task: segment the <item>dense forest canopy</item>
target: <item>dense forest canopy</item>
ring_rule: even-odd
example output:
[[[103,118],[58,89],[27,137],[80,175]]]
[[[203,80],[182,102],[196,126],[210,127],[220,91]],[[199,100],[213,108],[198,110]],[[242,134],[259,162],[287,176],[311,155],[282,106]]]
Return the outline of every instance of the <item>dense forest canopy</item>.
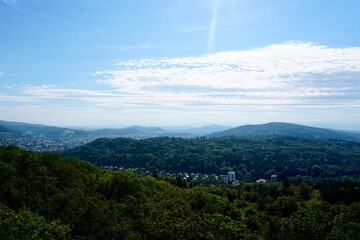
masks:
[[[321,179],[331,179],[345,177],[360,178],[360,143],[339,140],[307,139],[270,135],[268,136],[238,137],[208,138],[200,138],[188,139],[163,137],[138,140],[125,138],[109,139],[98,139],[90,143],[62,153],[66,156],[76,157],[100,166],[142,167],[148,169],[162,169],[175,172],[193,172],[223,174],[231,170],[236,171],[237,178],[244,181],[253,181],[259,178],[270,179],[271,174],[277,174],[280,180],[286,177],[293,177],[301,181]]]
[[[105,170],[71,158],[63,158],[53,153],[40,153],[25,151],[15,146],[0,147],[0,238],[5,240],[12,239],[172,239],[210,239],[214,240],[245,239],[320,239],[328,240],[343,239],[358,239],[360,224],[359,183],[355,181],[351,182],[322,182],[316,188],[303,184],[297,186],[287,183],[258,183],[242,184],[236,188],[220,187],[192,187],[186,185],[181,188],[172,184],[172,180],[168,178],[159,179],[152,177],[140,178],[131,173]],[[350,196],[345,203],[340,197],[345,195]],[[327,195],[329,191],[333,193],[330,200]],[[358,195],[348,195],[355,190]]]

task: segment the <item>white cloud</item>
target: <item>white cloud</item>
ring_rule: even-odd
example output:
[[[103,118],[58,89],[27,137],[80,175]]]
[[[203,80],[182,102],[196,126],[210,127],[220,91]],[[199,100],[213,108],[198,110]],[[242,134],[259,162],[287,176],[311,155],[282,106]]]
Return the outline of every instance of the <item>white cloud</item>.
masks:
[[[98,81],[107,85],[121,93],[125,93],[134,97],[132,101],[152,103],[162,105],[186,105],[196,103],[200,103],[208,105],[217,104],[234,105],[255,104],[259,105],[276,104],[317,104],[322,103],[341,104],[350,102],[358,99],[360,88],[360,48],[335,48],[299,42],[289,42],[246,51],[230,52],[223,52],[197,57],[153,59],[147,59],[127,61],[116,63],[116,69],[96,72],[103,79]]]
[[[105,91],[90,90],[80,89],[66,89],[58,88],[57,86],[53,85],[47,85],[33,86],[29,85],[27,86],[23,86],[13,87],[11,88],[20,92],[25,95],[35,97],[38,99],[61,99],[70,98],[68,99],[78,98],[80,99],[86,97],[105,97],[116,96],[115,94]]]
[[[98,90],[67,88],[62,88],[54,85],[24,86],[13,87],[11,90],[21,94],[18,96],[0,95],[0,101],[39,101],[45,103],[49,101],[62,101],[68,108],[74,100],[88,104],[84,106],[114,109],[120,113],[130,111],[133,116],[150,116],[152,112],[158,111],[162,113],[153,119],[168,118],[177,112],[184,116],[184,119],[191,119],[191,116],[197,116],[201,122],[205,118],[198,115],[212,116],[208,119],[221,119],[217,115],[244,121],[246,115],[238,116],[239,112],[250,115],[256,118],[264,111],[269,120],[281,120],[282,116],[287,115],[290,120],[299,118],[299,113],[316,114],[317,109],[334,115],[332,119],[340,119],[332,113],[348,109],[358,112],[360,107],[360,48],[356,47],[348,48],[334,48],[302,42],[289,42],[251,50],[232,52],[222,52],[196,57],[149,59],[132,60],[115,63],[114,69],[97,72],[93,74],[99,78],[97,85],[92,87]],[[302,119],[313,119],[310,115]],[[343,116],[350,116],[350,110]]]
[[[1,94],[0,92],[0,101],[3,102],[36,102],[40,100],[37,98],[26,96],[21,96],[9,95]]]

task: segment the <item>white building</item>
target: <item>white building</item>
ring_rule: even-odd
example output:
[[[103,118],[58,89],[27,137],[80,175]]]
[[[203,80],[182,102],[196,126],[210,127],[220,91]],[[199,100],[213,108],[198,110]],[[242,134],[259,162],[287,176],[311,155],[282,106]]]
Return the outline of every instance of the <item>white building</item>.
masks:
[[[229,183],[230,183],[234,181],[235,181],[235,172],[233,171],[231,171],[227,173],[227,178]]]
[[[271,175],[271,181],[272,183],[276,183],[277,181],[277,175],[273,174],[275,175]]]
[[[258,183],[264,183],[268,182],[264,179],[259,179],[255,181]]]

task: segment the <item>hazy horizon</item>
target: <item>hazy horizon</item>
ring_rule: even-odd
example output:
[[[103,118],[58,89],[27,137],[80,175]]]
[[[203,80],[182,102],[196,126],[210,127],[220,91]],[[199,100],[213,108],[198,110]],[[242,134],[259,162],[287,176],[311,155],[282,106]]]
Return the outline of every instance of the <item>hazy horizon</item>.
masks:
[[[189,130],[206,127],[225,127],[229,129],[247,125],[261,125],[270,123],[274,122],[253,122],[236,124],[230,125],[232,124],[217,124],[191,125],[171,125],[173,124],[165,125],[143,125],[139,124],[121,125],[101,125],[103,124],[95,125],[64,125],[60,124],[58,125],[54,124],[50,124],[42,122],[27,122],[21,121],[0,119],[0,121],[16,122],[20,123],[31,124],[37,124],[56,127],[73,129],[89,131],[93,130],[104,129],[118,129],[132,127],[143,127],[150,128],[154,127],[164,129],[162,130],[177,132],[185,130]],[[300,125],[311,127],[328,129],[333,130],[360,132],[360,128],[356,128],[359,125],[347,126],[347,128],[343,128],[340,126],[335,125],[317,124],[307,124],[292,122],[284,122],[278,121],[284,123]]]
[[[253,0],[145,1],[50,1],[0,0],[0,52],[0,120],[36,123],[57,126],[95,128],[103,127],[114,128],[136,125],[166,127],[200,127],[214,124],[232,126],[273,122],[285,122],[325,128],[348,130],[360,130],[360,58],[359,1],[351,0],[345,2],[324,0],[314,1]]]

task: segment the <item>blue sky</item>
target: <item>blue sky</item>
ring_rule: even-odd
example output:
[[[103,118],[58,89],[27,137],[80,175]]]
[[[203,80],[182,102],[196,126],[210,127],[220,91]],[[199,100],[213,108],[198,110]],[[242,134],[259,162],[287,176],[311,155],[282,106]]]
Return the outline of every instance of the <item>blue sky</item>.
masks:
[[[360,129],[360,24],[360,1],[352,0],[178,0],[76,0],[0,0],[0,119],[68,126],[103,126],[114,127],[132,125],[180,126],[216,124],[237,125],[279,121],[346,129]]]

